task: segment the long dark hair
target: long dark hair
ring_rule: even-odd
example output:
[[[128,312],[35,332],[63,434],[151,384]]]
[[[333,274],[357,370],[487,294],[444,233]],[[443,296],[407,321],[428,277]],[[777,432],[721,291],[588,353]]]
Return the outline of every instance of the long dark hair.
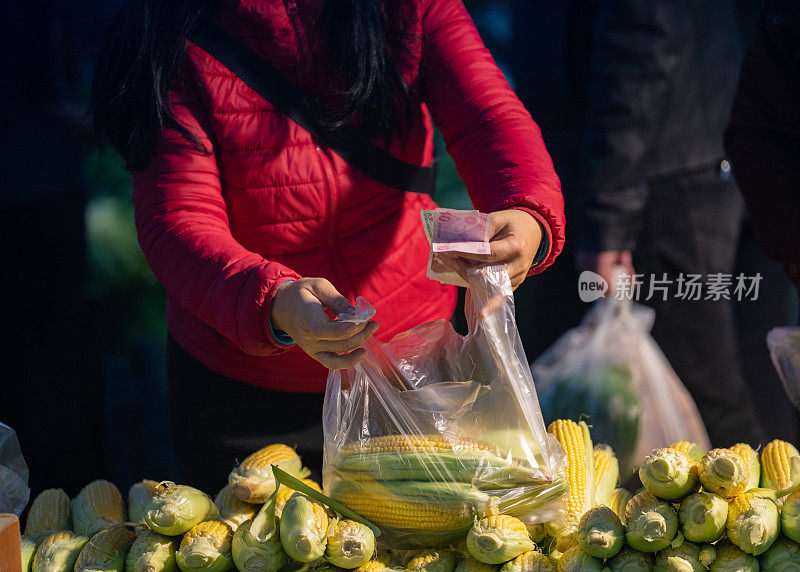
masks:
[[[169,99],[170,86],[176,77],[185,53],[185,39],[191,36],[200,23],[203,13],[213,11],[213,0],[127,0],[109,31],[108,38],[95,72],[90,109],[99,141],[109,143],[121,153],[131,170],[144,169],[154,159],[161,132],[166,127],[174,128],[199,149],[204,149],[197,136],[176,120]],[[397,69],[392,50],[403,50],[402,29],[398,26],[389,26],[387,0],[326,0],[325,21],[334,57],[338,62],[346,87],[343,92],[332,98],[321,121],[326,128],[333,129],[346,123],[357,124],[366,135],[379,138],[388,144],[405,136],[410,109],[408,90]]]

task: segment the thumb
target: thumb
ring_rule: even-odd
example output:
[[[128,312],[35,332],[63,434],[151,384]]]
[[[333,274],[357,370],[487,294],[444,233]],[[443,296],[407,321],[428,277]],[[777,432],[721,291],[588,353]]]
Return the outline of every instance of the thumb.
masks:
[[[315,282],[311,289],[312,292],[323,305],[326,308],[336,315],[338,315],[353,308],[352,304],[340,293],[336,289],[330,281],[322,279]]]

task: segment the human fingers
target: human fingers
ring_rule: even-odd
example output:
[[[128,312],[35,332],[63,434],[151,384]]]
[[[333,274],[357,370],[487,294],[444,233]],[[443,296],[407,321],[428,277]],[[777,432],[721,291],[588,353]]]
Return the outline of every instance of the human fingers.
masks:
[[[358,348],[347,354],[339,354],[332,352],[319,352],[311,355],[313,358],[329,369],[346,369],[354,366],[366,356],[366,351],[362,348]]]
[[[363,329],[353,336],[349,338],[340,340],[318,340],[313,345],[314,351],[323,352],[329,352],[341,354],[355,349],[361,346],[377,331],[379,325],[375,320],[367,323]]]

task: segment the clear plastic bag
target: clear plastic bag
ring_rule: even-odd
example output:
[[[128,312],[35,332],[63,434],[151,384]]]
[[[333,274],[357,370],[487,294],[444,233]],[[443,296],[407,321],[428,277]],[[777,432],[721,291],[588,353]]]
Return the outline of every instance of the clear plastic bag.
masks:
[[[426,324],[399,335],[383,345],[373,339],[366,344],[367,356],[354,368],[329,373],[323,415],[324,437],[324,491],[381,528],[379,543],[390,548],[409,548],[450,544],[464,538],[475,518],[497,510],[533,522],[558,519],[563,511],[562,498],[567,487],[563,474],[563,449],[545,429],[532,378],[516,328],[512,293],[508,274],[503,268],[489,267],[469,271],[466,310],[470,333],[463,337],[456,333],[449,322],[442,320]]]
[[[568,331],[531,365],[544,415],[547,420],[559,418],[585,419],[592,429],[593,442],[610,444],[617,455],[624,480],[637,463],[654,449],[681,440],[692,441],[708,449],[710,442],[702,419],[692,398],[649,333],[655,317],[655,311],[626,299],[607,298],[596,301],[579,326]]]
[[[771,329],[767,337],[767,344],[769,348],[772,361],[781,379],[789,399],[796,408],[800,409],[800,328],[792,327],[779,327]]]
[[[20,516],[28,502],[30,494],[28,486],[29,471],[22,455],[20,447],[15,431],[3,423],[0,423],[0,513],[11,513]]]

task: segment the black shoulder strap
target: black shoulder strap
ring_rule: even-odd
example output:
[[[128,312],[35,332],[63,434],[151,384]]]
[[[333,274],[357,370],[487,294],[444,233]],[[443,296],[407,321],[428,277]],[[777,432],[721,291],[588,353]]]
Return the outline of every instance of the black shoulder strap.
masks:
[[[393,188],[433,195],[436,172],[435,167],[424,167],[407,163],[395,157],[387,151],[371,143],[369,139],[351,126],[344,126],[333,132],[321,128],[313,119],[314,115],[305,92],[291,82],[268,61],[260,56],[208,18],[203,23],[202,30],[190,40],[217,60],[279,110],[308,131],[319,141],[342,157],[351,164],[377,181]]]

